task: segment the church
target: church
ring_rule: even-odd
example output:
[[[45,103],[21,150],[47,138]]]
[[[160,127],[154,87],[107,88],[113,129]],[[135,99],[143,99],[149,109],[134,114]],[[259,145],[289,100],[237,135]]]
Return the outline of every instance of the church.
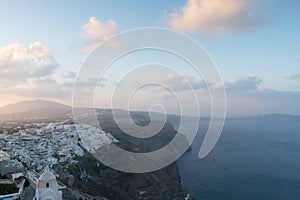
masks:
[[[34,198],[32,199],[35,200],[62,200],[62,191],[59,190],[59,185],[57,184],[55,175],[51,172],[48,166],[47,165],[44,171],[39,178],[36,185],[36,193]]]

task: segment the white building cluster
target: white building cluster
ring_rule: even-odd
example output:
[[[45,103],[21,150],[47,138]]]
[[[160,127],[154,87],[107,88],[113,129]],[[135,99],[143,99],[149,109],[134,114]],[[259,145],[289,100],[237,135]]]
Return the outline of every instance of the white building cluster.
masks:
[[[60,162],[65,163],[71,163],[76,162],[76,158],[84,155],[83,147],[90,152],[94,152],[94,150],[104,145],[109,144],[112,142],[118,142],[112,135],[92,126],[85,124],[76,125],[65,122],[58,123],[51,123],[47,125],[43,124],[35,124],[34,128],[28,128],[24,130],[20,130],[12,134],[8,134],[6,133],[0,134],[0,150],[3,150],[9,153],[11,157],[15,158],[24,164],[29,169],[34,169],[40,172],[47,164],[52,165]]]

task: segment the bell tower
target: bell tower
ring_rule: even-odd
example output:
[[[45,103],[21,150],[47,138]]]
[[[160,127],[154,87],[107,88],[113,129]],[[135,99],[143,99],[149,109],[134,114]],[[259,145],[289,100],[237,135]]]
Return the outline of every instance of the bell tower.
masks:
[[[55,176],[50,170],[48,166],[47,165],[37,182],[35,200],[62,200],[62,193],[63,192],[59,191],[59,187],[56,181],[56,177]]]

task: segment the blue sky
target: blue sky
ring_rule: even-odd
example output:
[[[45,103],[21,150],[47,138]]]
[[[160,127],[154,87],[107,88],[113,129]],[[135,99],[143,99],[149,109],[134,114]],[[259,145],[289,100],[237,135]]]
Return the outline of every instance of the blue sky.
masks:
[[[114,34],[134,28],[149,27],[165,27],[183,32],[193,38],[205,48],[218,67],[223,77],[225,86],[228,90],[228,112],[232,115],[244,115],[268,112],[282,112],[296,114],[300,114],[299,104],[300,96],[300,20],[300,3],[295,0],[282,1],[278,0],[242,0],[237,3],[232,0],[211,0],[137,1],[101,1],[29,1],[2,1],[0,11],[0,24],[1,28],[0,47],[0,70],[2,74],[1,91],[1,105],[26,99],[43,98],[69,103],[71,98],[70,86],[75,74],[79,71],[82,63],[88,54],[84,49],[87,44],[98,43],[109,35],[100,36],[90,39],[91,35],[83,35],[93,29],[92,22],[89,28],[84,29],[85,25],[89,24],[91,17],[97,22],[101,22],[108,32]],[[31,75],[45,63],[38,63],[34,66],[27,65],[26,70],[31,77],[15,80],[16,87],[11,86],[10,74],[6,75],[9,65],[15,62],[4,56],[13,49],[25,49],[36,42],[35,50],[45,46],[43,57],[50,65],[43,69],[45,73],[41,75]],[[29,54],[24,52],[15,56],[30,57],[31,61],[26,63],[31,63],[36,53]],[[251,89],[248,93],[245,89],[236,85],[248,83]],[[245,103],[252,104],[248,109],[243,107]],[[111,26],[104,23],[111,19]],[[20,45],[12,48],[11,43]],[[14,74],[21,68],[15,67]],[[38,89],[38,83],[43,85],[39,87],[45,89]]]

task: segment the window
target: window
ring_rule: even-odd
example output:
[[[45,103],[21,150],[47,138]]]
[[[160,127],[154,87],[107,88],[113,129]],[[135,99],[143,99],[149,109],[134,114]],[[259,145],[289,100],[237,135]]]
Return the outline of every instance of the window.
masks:
[[[46,183],[46,188],[49,188],[49,183]]]

